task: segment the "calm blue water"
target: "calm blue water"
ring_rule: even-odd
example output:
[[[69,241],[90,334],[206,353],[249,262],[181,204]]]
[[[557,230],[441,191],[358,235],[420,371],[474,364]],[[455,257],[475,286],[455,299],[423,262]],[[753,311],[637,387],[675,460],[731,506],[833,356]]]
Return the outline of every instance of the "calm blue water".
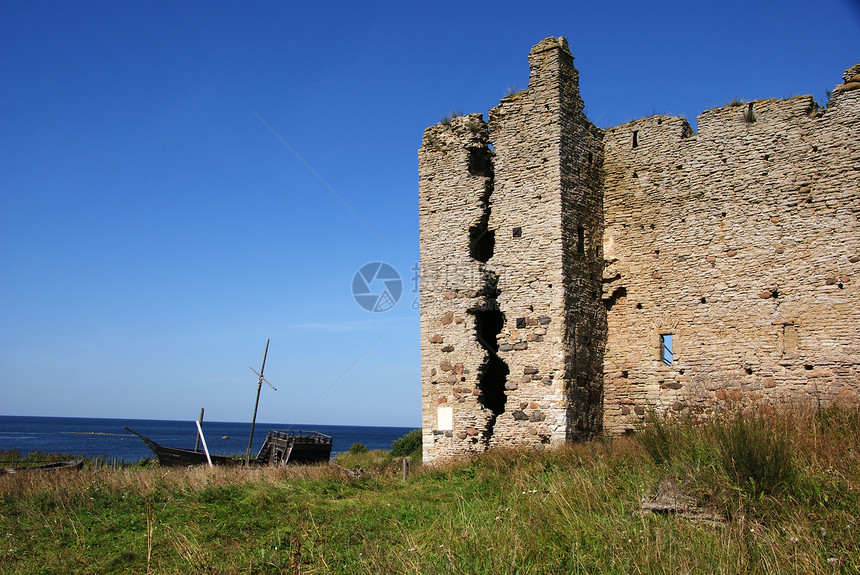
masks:
[[[18,449],[22,455],[35,451],[121,459],[130,462],[154,456],[141,439],[125,430],[125,425],[162,445],[193,449],[197,431],[194,421],[12,416],[0,416],[0,450]],[[368,449],[390,449],[392,441],[409,432],[413,428],[318,425],[293,425],[262,423],[258,422],[255,427],[252,456],[259,450],[269,429],[304,431],[314,431],[333,436],[333,452],[346,452],[353,443],[363,443]],[[245,423],[207,421],[204,418],[203,429],[210,452],[217,454],[243,454],[247,449],[251,424]]]

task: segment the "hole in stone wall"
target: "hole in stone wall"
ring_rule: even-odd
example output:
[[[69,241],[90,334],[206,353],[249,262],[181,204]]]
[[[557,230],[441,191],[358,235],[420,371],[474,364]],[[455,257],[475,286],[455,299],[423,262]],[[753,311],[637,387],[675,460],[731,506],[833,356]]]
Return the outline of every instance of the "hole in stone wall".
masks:
[[[804,367],[805,370],[810,370],[814,369],[814,365],[810,364],[805,364]]]
[[[493,169],[491,155],[487,148],[469,148],[468,170],[471,175],[478,176],[493,176]]]
[[[526,319],[524,318],[516,318],[515,324],[517,329],[524,329],[526,326]]]
[[[471,226],[469,230],[470,242],[470,254],[473,259],[482,262],[487,262],[493,256],[495,239],[495,232],[484,228],[480,226]]]
[[[577,230],[577,253],[581,254],[585,254],[585,232],[584,228],[580,226]]]
[[[661,358],[664,364],[671,365],[674,359],[673,346],[673,334],[660,334]]]
[[[701,303],[703,304],[707,303],[707,301],[705,297],[702,297],[700,300]]]
[[[589,151],[587,155],[587,161],[590,166],[593,162],[593,153]]]
[[[634,130],[633,132],[632,141],[632,147],[637,149],[638,145],[638,130]]]
[[[627,292],[625,287],[619,287],[614,289],[611,295],[607,298],[603,300],[604,305],[607,311],[610,311],[617,301],[621,298],[626,296]]]
[[[520,227],[514,227],[512,231],[512,237],[517,238],[522,237],[522,228]]]
[[[636,305],[636,309],[640,309],[639,310],[643,309],[643,307],[641,303],[637,303]]]
[[[752,375],[753,371],[754,370],[750,367],[746,367],[744,370],[747,375]]]
[[[744,114],[744,120],[748,123],[752,123],[756,121],[756,117],[754,111],[754,103],[750,102]]]
[[[484,192],[481,198],[482,213],[476,225],[470,227],[469,232],[469,242],[470,256],[474,259],[481,262],[486,262],[493,256],[495,241],[495,231],[488,228],[488,224],[491,210],[489,204],[489,199],[494,189],[492,177],[485,181]]]
[[[477,386],[481,393],[478,399],[479,403],[491,411],[491,415],[487,422],[484,439],[487,443],[492,436],[495,423],[498,416],[505,411],[507,396],[505,392],[505,386],[509,370],[508,366],[497,354],[499,347],[497,337],[502,331],[504,324],[504,315],[498,308],[496,298],[499,293],[497,286],[497,278],[491,274],[487,274],[483,294],[486,299],[483,307],[470,309],[469,313],[475,317],[475,333],[479,344],[486,350],[487,354],[483,363],[479,369]]]

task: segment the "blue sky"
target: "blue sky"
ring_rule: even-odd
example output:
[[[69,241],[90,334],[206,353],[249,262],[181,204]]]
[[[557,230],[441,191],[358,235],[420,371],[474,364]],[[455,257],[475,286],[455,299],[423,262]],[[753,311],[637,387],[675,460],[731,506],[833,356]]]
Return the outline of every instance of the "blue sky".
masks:
[[[416,153],[424,130],[451,109],[486,113],[510,87],[528,85],[528,48],[549,35],[568,37],[590,120],[604,128],[656,113],[686,116],[695,126],[695,115],[732,100],[813,94],[821,103],[847,67],[860,61],[860,6],[856,0],[757,2],[445,2],[423,3],[22,2],[3,0],[0,9],[0,414],[171,419],[194,419],[203,406],[210,420],[247,421],[253,412],[256,377],[266,339],[271,338],[266,374],[279,391],[263,388],[258,420],[276,423],[420,426],[419,325],[410,278],[418,253]],[[350,291],[355,270],[372,261],[388,261],[404,278],[404,294],[394,309],[373,314],[356,305]]]

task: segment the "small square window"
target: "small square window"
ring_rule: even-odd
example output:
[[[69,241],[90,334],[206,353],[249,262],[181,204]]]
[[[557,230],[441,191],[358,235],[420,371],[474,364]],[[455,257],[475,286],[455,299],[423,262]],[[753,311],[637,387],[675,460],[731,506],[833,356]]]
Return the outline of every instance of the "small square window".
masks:
[[[517,238],[522,237],[522,228],[520,227],[514,227],[512,231],[512,237]]]
[[[664,364],[671,366],[674,360],[673,343],[673,334],[660,334],[660,355]]]
[[[526,319],[524,318],[516,318],[516,327],[519,329],[524,329],[526,326]]]

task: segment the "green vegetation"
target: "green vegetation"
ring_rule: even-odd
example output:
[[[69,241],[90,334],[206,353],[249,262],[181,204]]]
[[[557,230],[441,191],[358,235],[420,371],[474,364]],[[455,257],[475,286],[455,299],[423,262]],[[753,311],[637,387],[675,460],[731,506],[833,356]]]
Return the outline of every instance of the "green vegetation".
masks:
[[[337,455],[335,462],[344,468],[356,470],[367,470],[377,473],[388,468],[394,469],[402,458],[408,458],[419,464],[422,458],[421,429],[411,431],[402,437],[393,441],[391,451],[379,449],[370,450],[361,443],[353,444],[347,452]]]
[[[507,87],[505,91],[505,97],[513,96],[526,91],[528,88],[522,88],[515,85]]]
[[[440,122],[444,125],[450,125],[452,120],[457,117],[463,116],[464,114],[463,110],[452,110],[440,117]]]
[[[540,451],[497,450],[461,463],[436,467],[418,466],[405,482],[390,451],[372,472],[353,478],[335,466],[265,468],[175,469],[147,468],[48,473],[26,472],[0,477],[0,572],[7,573],[525,573],[856,573],[860,562],[860,410],[831,410],[765,417],[727,418],[716,422],[664,421],[651,415],[652,425],[633,435]],[[679,515],[644,513],[640,503],[668,476],[702,507],[728,518],[724,521],[692,521]]]
[[[21,466],[24,467],[31,465],[36,465],[76,459],[74,455],[58,453],[45,453],[37,451],[28,453],[26,456],[22,456],[19,450],[15,449],[9,450],[0,450],[0,467],[9,468]]]
[[[422,432],[419,428],[409,432],[402,437],[392,442],[391,453],[392,457],[409,457],[416,461],[420,461],[422,456]]]

